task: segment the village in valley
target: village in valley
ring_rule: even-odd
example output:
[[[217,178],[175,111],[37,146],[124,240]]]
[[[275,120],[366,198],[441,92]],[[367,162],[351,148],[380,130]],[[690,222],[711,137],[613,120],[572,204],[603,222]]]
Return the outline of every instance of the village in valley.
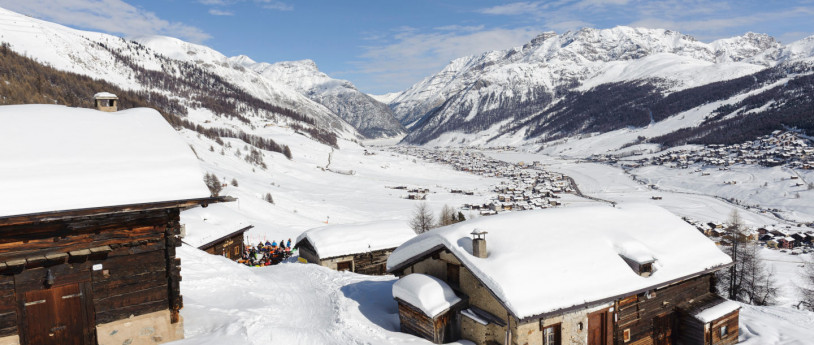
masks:
[[[428,17],[425,12],[406,13],[415,4],[293,4],[277,1],[199,1],[183,5],[237,26],[247,8],[262,14],[263,24],[305,23],[316,28],[271,29],[321,47],[297,34],[314,31],[336,40],[328,31],[363,30],[365,38],[346,46],[386,44],[387,55],[371,46],[342,60],[384,57],[391,61],[368,68],[374,80],[420,72],[396,69],[423,41],[441,40],[456,56],[418,51],[419,55],[440,55],[440,71],[399,92],[373,95],[321,71],[313,59],[260,63],[245,55],[229,57],[199,42],[215,38],[206,31],[126,3],[75,0],[94,9],[75,12],[59,3],[48,5],[74,16],[106,12],[105,24],[136,17],[166,29],[121,32],[134,37],[79,30],[43,20],[8,1],[0,11],[0,252],[0,345],[261,345],[274,344],[313,345],[791,345],[814,344],[814,144],[810,124],[814,86],[814,36],[785,45],[769,35],[751,33],[708,43],[673,30],[620,26],[609,29],[577,28],[562,34],[506,24],[468,26],[485,18],[529,16],[572,5],[530,1],[462,9],[479,17],[429,29],[431,21],[367,31],[341,16],[361,14],[395,23],[403,16]],[[504,29],[519,37],[518,46],[461,57],[460,42],[505,41]],[[340,24],[327,31],[313,15],[333,5]],[[166,36],[180,29],[199,38],[193,42]],[[578,11],[598,11],[603,5],[579,3]],[[269,32],[254,28],[268,43],[279,44]],[[440,17],[456,15],[434,6]],[[326,64],[334,72],[349,66]]]

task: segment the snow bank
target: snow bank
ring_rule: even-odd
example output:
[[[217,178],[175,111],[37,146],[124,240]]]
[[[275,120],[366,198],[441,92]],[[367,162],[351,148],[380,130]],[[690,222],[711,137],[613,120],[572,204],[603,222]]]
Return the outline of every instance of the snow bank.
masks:
[[[0,217],[42,212],[210,197],[210,193],[202,181],[202,173],[193,152],[170,125],[153,109],[140,108],[111,113],[94,110],[51,105],[0,106],[0,179],[0,187],[7,202],[0,204]]]
[[[736,310],[740,309],[740,304],[733,301],[728,301],[728,300],[721,303],[697,313],[694,317],[704,323],[708,323],[720,318]]]
[[[244,228],[250,225],[249,221],[241,214],[223,204],[212,204],[205,208],[198,207],[185,211],[181,213],[181,224],[185,224],[186,234],[183,241],[197,248],[205,244]]]
[[[391,254],[387,266],[391,269],[439,244],[445,246],[469,269],[502,300],[512,313],[521,318],[532,316],[648,288],[730,263],[731,259],[693,227],[669,212],[659,207],[636,204],[622,204],[615,208],[608,206],[574,206],[566,208],[519,212],[480,218],[433,230],[408,241]],[[619,248],[636,249],[636,256],[655,257],[658,268],[650,277],[642,277],[632,270],[619,254]],[[475,227],[488,232],[486,237],[488,258],[477,258],[472,255],[470,234]],[[557,277],[556,283],[551,283],[550,277]]]
[[[435,277],[416,273],[400,278],[393,286],[392,290],[394,298],[398,298],[419,309],[431,318],[450,308],[461,300],[445,282]]]
[[[415,237],[415,233],[406,221],[380,221],[374,222],[325,226],[308,230],[301,234],[295,242],[300,243],[303,239],[307,239],[313,245],[321,259],[398,247],[400,245],[411,238]]]

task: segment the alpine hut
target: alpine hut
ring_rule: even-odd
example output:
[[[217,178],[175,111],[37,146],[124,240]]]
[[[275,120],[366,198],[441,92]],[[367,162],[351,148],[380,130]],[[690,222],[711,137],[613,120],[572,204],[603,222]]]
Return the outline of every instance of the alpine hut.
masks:
[[[179,311],[183,305],[179,289],[180,261],[175,255],[179,240],[179,213],[181,209],[225,200],[211,197],[193,152],[156,110],[140,108],[111,113],[52,105],[13,105],[0,107],[0,185],[4,199],[0,204],[0,344],[154,344],[183,338],[183,325]]]
[[[427,289],[425,284],[394,284],[393,294],[398,303],[402,330],[419,335],[437,343],[466,339],[478,344],[575,344],[598,345],[621,344],[675,344],[679,338],[686,344],[733,344],[737,342],[738,304],[728,303],[714,294],[713,273],[730,265],[732,261],[708,239],[680,218],[661,208],[643,205],[617,205],[616,209],[609,206],[580,206],[505,214],[462,222],[421,234],[399,246],[389,257],[387,270],[404,280],[418,274],[435,277],[451,289],[460,302],[445,293],[446,289]],[[424,304],[445,300],[449,309],[445,318],[433,318],[432,313],[420,313]],[[411,285],[427,292],[413,291],[414,299],[404,298]],[[582,239],[578,245],[570,245],[574,238]]]
[[[313,263],[341,271],[350,271],[363,274],[377,275],[386,273],[386,263],[391,252],[397,247],[406,241],[414,237],[415,233],[405,221],[379,221],[363,223],[332,225],[311,229],[304,232],[297,238],[295,247],[299,251],[299,262]]]

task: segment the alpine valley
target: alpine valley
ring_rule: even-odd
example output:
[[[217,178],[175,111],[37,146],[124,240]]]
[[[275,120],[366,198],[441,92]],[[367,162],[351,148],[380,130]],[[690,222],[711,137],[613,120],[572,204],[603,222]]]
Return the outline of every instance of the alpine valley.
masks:
[[[401,331],[400,306],[393,296],[394,274],[366,275],[298,263],[298,253],[264,267],[252,267],[203,251],[200,245],[243,237],[249,245],[299,237],[312,229],[366,229],[348,236],[327,236],[334,248],[363,248],[369,265],[383,273],[388,266],[368,243],[386,223],[408,229],[422,205],[447,228],[481,224],[551,208],[624,209],[631,204],[653,204],[672,213],[678,224],[711,248],[730,240],[723,230],[731,212],[737,209],[749,236],[767,236],[786,243],[808,240],[808,246],[773,250],[765,238],[751,256],[764,258],[774,283],[772,303],[731,302],[740,318],[734,339],[745,345],[807,345],[814,337],[814,311],[802,309],[803,267],[811,267],[814,231],[814,36],[786,44],[757,32],[706,43],[671,30],[625,27],[542,33],[522,46],[459,58],[403,91],[381,95],[365,94],[350,81],[331,78],[311,60],[258,62],[243,54],[230,57],[206,46],[164,36],[122,37],[70,28],[0,8],[0,105],[9,113],[22,104],[34,104],[25,115],[38,116],[37,111],[71,112],[93,107],[94,94],[101,91],[116,94],[121,117],[142,106],[156,109],[183,140],[180,147],[198,167],[211,193],[229,201],[180,211],[185,236],[173,253],[182,261],[179,281],[184,338],[174,344],[432,344],[427,340]],[[538,276],[522,289],[533,290],[577,263],[547,264],[533,275],[514,266],[496,269],[506,275]],[[16,295],[0,294],[5,303],[0,310],[0,344],[17,333],[16,314],[9,312],[25,304]],[[571,228],[552,228],[563,238],[561,251],[584,250],[584,235]],[[500,252],[499,231],[489,231],[489,255],[525,260],[523,250]],[[503,313],[484,318],[474,311],[469,317],[500,338]],[[639,281],[658,276],[661,262],[649,260],[647,275],[632,274],[620,255],[612,256]],[[107,289],[137,297],[139,276]],[[60,130],[29,120],[25,128],[45,137]],[[574,324],[567,333],[588,339],[582,321],[555,316]],[[631,301],[655,302],[655,290],[640,290]],[[444,238],[438,240],[474,250],[468,237]],[[16,285],[0,261],[0,288]],[[87,178],[74,188],[77,199],[97,182]],[[0,176],[16,176],[16,168],[0,160]],[[17,187],[13,178],[0,179],[0,194]],[[524,324],[535,333],[544,330],[542,319]],[[52,239],[32,241],[23,234],[26,243],[50,248]],[[109,266],[84,264],[102,278]],[[46,197],[56,184],[32,188]],[[656,232],[633,219],[630,228]],[[593,277],[582,276],[579,284],[593,288]],[[588,254],[578,260],[592,266],[597,260]],[[153,139],[146,135],[133,140],[132,147]],[[101,145],[87,129],[88,146]],[[170,241],[139,245],[169,248]],[[475,221],[456,225],[442,223],[451,216],[456,221]],[[16,142],[0,149],[13,156]],[[58,144],[49,140],[39,146],[45,151]],[[60,163],[44,162],[58,175]],[[147,272],[158,280],[166,280],[161,272]],[[430,257],[456,256],[440,250]],[[476,282],[462,273],[459,283]],[[675,307],[667,299],[656,308]],[[445,264],[440,272],[459,272]],[[150,289],[161,297],[166,289]],[[472,345],[469,339],[451,344]],[[138,251],[127,246],[116,252]]]

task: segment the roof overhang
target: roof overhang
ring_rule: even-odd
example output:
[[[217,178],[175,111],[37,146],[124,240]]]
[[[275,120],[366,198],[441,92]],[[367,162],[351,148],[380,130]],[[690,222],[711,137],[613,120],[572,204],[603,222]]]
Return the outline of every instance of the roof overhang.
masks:
[[[58,221],[84,217],[124,213],[176,208],[183,209],[198,206],[205,207],[213,203],[237,201],[237,199],[230,196],[221,196],[217,197],[212,197],[143,203],[98,207],[44,212],[0,217],[0,226],[8,226],[44,222]]]

